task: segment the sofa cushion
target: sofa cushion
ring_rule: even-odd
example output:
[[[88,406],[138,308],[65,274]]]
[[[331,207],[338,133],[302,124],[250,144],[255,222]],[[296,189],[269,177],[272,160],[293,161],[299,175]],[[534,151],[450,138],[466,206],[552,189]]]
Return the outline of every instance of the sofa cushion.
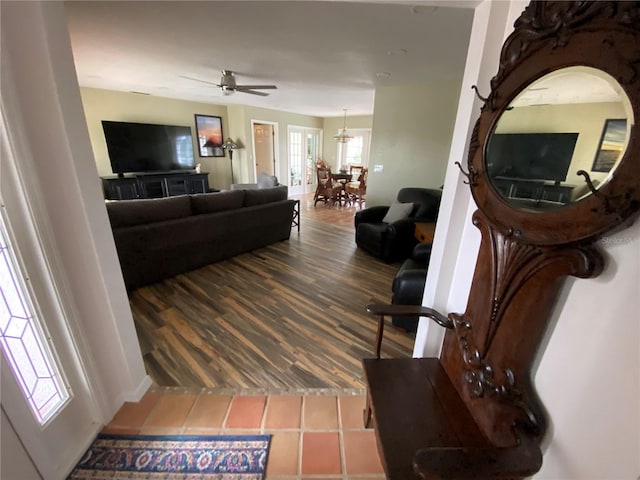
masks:
[[[153,199],[125,200],[106,203],[107,210],[112,228],[124,227],[186,217],[191,215],[191,201],[187,195]]]
[[[274,202],[279,201],[286,200],[288,196],[288,187],[284,185],[282,186],[253,190],[248,190],[244,191],[244,206],[251,206]]]
[[[235,190],[231,191],[228,191],[216,193],[210,193],[191,195],[191,206],[194,214],[201,214],[212,213],[220,211],[236,209],[242,207],[245,193],[241,190]]]

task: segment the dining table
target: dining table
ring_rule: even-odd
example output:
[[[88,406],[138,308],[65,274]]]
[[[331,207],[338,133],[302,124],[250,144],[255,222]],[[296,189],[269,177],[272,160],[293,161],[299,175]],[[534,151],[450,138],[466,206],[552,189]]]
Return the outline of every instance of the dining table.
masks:
[[[348,195],[346,191],[346,184],[352,180],[352,175],[348,172],[341,172],[333,173],[332,171],[331,176],[332,180],[336,181],[342,185],[342,190],[339,195],[339,205],[342,205],[343,201],[346,205],[349,200]]]

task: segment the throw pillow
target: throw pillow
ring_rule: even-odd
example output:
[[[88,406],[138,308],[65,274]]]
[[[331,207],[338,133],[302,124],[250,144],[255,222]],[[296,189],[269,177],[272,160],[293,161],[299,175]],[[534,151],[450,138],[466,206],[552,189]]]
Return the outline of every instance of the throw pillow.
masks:
[[[382,222],[387,223],[393,223],[397,221],[408,217],[413,209],[414,206],[413,203],[404,203],[394,202],[390,207],[382,221]]]
[[[264,173],[260,173],[257,180],[258,188],[269,188],[274,187],[278,185],[277,177]]]

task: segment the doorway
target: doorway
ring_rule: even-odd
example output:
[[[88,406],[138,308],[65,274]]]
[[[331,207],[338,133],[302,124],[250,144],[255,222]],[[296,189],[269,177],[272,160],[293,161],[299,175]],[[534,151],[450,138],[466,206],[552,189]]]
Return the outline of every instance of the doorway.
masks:
[[[308,193],[314,190],[316,181],[315,174],[317,161],[322,158],[322,133],[321,129],[289,126],[288,131],[288,166],[290,193],[294,195]]]
[[[277,169],[276,165],[277,123],[258,121],[251,120],[252,128],[253,149],[254,167],[255,165],[254,179],[260,173],[266,173],[270,175],[276,175]]]

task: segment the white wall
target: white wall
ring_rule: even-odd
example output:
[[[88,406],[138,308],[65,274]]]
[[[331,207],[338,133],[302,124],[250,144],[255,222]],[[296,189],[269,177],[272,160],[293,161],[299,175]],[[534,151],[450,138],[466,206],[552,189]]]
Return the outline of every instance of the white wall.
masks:
[[[37,480],[41,478],[15,432],[3,410],[1,411],[0,436],[0,478],[8,480]]]
[[[572,279],[568,281],[555,313],[555,329],[542,355],[535,377],[537,390],[548,411],[551,425],[544,445],[545,453],[542,470],[533,478],[546,480],[617,479],[637,480],[640,470],[640,299],[640,225],[606,238],[599,244],[607,258],[607,267],[599,278],[587,280]],[[470,49],[446,178],[443,199],[423,303],[445,312],[464,312],[480,236],[469,218],[476,208],[460,173],[452,164],[455,159],[465,164],[469,138],[479,111],[468,91],[471,84],[477,84],[482,92],[488,92],[488,82],[497,70],[499,49],[505,36],[512,31],[513,22],[525,6],[525,2],[486,2],[477,7]],[[414,352],[416,356],[437,355],[442,340],[441,329],[423,321],[420,325]]]
[[[551,421],[543,467],[535,479],[573,479],[590,480],[637,479],[640,474],[640,320],[640,221],[630,228],[602,239],[598,245],[606,254],[606,268],[598,278],[586,280],[572,279],[566,284],[560,304],[556,310],[555,328],[542,357],[535,379],[542,402],[548,410]]]

